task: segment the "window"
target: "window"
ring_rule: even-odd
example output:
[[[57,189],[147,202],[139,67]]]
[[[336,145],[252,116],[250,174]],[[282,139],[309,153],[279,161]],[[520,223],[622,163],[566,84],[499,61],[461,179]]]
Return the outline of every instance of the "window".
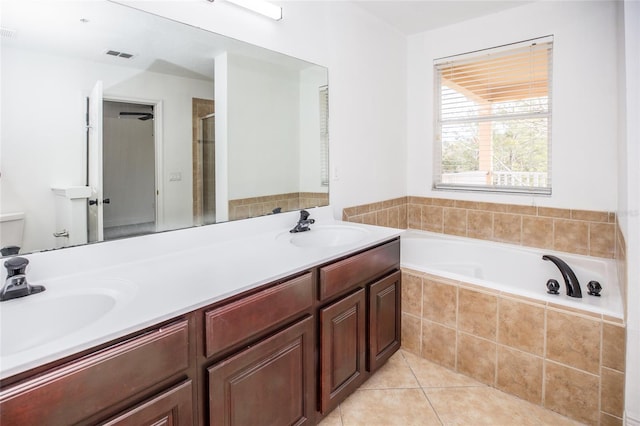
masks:
[[[435,61],[436,95],[436,125],[434,165],[434,189],[449,189],[547,194],[551,194],[551,152],[550,148],[551,108],[552,36],[525,42],[442,59]]]
[[[320,128],[320,152],[321,174],[321,186],[329,186],[329,113],[328,90],[327,86],[321,87],[319,92]]]

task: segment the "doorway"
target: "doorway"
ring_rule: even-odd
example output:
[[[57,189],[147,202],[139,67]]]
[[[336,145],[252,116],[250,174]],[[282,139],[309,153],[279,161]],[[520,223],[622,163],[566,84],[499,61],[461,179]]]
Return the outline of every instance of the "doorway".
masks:
[[[104,239],[109,240],[152,233],[156,231],[156,138],[154,126],[155,105],[103,100],[103,221]]]

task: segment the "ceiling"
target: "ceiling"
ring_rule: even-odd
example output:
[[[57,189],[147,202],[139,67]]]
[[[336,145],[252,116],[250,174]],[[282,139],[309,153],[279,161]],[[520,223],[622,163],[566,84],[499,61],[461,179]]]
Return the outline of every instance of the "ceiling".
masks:
[[[1,46],[88,60],[108,64],[195,79],[212,80],[214,73],[214,57],[223,52],[232,52],[237,55],[256,59],[293,70],[303,69],[312,65],[304,61],[188,25],[111,2],[80,0],[50,1],[33,0],[2,0],[2,12],[0,16]],[[113,55],[113,52],[133,55],[127,59],[123,56]]]
[[[377,1],[363,0],[355,0],[354,4],[367,11],[405,35],[410,35],[446,26],[467,20],[497,12],[529,3],[534,0],[408,0],[381,0]]]

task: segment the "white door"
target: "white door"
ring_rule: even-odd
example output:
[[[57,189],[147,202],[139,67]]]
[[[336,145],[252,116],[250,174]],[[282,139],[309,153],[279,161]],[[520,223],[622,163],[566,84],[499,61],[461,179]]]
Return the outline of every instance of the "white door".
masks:
[[[103,127],[102,123],[103,119],[103,85],[102,81],[97,81],[90,95],[88,106],[88,147],[87,151],[88,161],[88,184],[91,189],[91,194],[88,205],[88,242],[104,241],[103,224],[103,139]]]

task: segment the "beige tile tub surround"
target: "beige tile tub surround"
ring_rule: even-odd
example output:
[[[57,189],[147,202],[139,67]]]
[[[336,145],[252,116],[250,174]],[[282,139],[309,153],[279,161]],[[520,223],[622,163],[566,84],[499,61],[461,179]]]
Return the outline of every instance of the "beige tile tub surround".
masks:
[[[403,301],[411,301],[403,306],[402,326],[403,350],[465,375],[485,384],[584,423],[596,425],[622,424],[624,394],[625,328],[621,320],[575,309],[566,309],[556,304],[539,301],[435,276],[404,268],[403,283],[410,283],[403,291]]]
[[[587,424],[622,425],[626,341],[624,323],[618,319],[499,292],[410,270],[403,269],[403,283],[410,282],[403,299],[402,326],[403,348],[407,357],[411,353],[455,371],[463,372],[481,382]],[[343,220],[391,227],[388,217],[398,215],[398,228],[422,230],[606,258],[616,258],[625,309],[626,304],[626,243],[616,220],[616,213],[479,202],[410,196],[344,209]],[[461,411],[467,411],[464,400],[456,396]],[[431,401],[433,408],[439,407],[435,389]],[[443,400],[455,397],[442,390]],[[446,416],[436,409],[442,421],[447,425]],[[479,424],[475,418],[467,424]],[[421,289],[423,298],[417,300]]]
[[[492,203],[409,196],[385,201],[347,208],[343,210],[343,220],[376,225],[415,229],[552,250],[598,257],[613,258],[616,251],[616,217],[614,213],[608,212],[550,208],[510,204]]]

